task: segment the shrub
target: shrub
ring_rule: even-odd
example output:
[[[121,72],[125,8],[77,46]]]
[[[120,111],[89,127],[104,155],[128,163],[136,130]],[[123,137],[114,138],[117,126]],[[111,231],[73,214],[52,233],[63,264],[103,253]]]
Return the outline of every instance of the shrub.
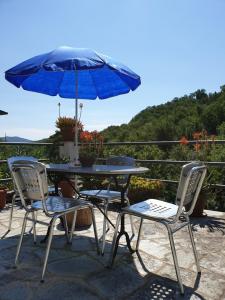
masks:
[[[136,177],[135,176],[131,178],[131,181],[129,187],[128,196],[131,202],[133,203],[145,200],[151,198],[157,198],[161,196],[163,194],[164,190],[164,184],[159,180],[151,180],[146,178]]]

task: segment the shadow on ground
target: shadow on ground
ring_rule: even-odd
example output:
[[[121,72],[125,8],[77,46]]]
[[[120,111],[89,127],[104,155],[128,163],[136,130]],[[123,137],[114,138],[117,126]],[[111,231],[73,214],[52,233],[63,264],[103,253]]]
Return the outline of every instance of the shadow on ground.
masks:
[[[118,253],[113,268],[108,268],[107,264],[111,243],[107,243],[105,256],[97,255],[95,249],[95,242],[92,237],[79,235],[74,237],[73,244],[71,245],[66,244],[65,237],[61,235],[54,236],[44,284],[40,283],[43,259],[45,252],[45,245],[40,243],[45,235],[38,235],[38,242],[35,246],[32,241],[32,236],[28,234],[24,238],[18,268],[14,270],[13,265],[18,237],[13,236],[0,240],[0,247],[1,251],[0,262],[0,278],[1,282],[0,293],[0,300],[15,299],[46,299],[50,300],[63,299],[163,299],[167,300],[178,299],[205,299],[199,295],[195,291],[198,285],[196,279],[196,284],[193,288],[185,287],[185,295],[181,296],[177,282],[173,280],[155,274],[151,272],[151,268],[146,267],[146,256],[143,260],[141,255],[129,255],[125,246],[119,246]],[[137,259],[140,263],[141,267],[146,274],[141,274],[139,266],[137,269]]]
[[[210,232],[212,233],[217,231],[222,233],[224,236],[225,232],[225,220],[221,218],[215,217],[208,217],[206,214],[205,216],[198,218],[191,218],[192,230],[197,231],[197,229],[198,227],[206,229]]]

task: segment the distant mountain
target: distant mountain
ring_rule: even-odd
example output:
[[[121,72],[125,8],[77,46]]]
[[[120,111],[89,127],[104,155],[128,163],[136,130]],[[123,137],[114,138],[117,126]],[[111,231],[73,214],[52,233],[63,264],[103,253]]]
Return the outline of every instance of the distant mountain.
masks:
[[[15,136],[12,137],[6,136],[6,139],[5,137],[0,137],[0,140],[5,141],[5,138],[7,143],[8,142],[22,142],[20,143],[29,142],[34,142],[28,139],[23,138]]]

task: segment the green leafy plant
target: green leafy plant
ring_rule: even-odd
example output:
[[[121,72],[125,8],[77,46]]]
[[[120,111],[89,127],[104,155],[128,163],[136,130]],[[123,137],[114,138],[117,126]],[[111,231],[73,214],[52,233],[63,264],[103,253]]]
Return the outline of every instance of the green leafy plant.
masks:
[[[83,166],[89,166],[93,165],[96,159],[101,155],[103,146],[103,139],[101,135],[96,131],[91,132],[87,131],[82,131],[80,134],[80,142],[81,142],[79,158],[80,161]]]

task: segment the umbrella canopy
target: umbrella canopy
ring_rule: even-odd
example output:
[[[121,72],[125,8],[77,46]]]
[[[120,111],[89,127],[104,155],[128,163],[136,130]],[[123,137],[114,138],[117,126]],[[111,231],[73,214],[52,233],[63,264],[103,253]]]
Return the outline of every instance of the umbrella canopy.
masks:
[[[0,115],[5,115],[9,113],[1,110],[0,111]]]
[[[99,54],[92,50],[88,49],[65,47],[60,47],[51,52],[34,57],[21,63],[5,72],[5,78],[17,87],[21,87],[26,90],[54,96],[58,95],[63,98],[96,99],[104,99],[118,95],[127,93],[131,90],[135,90],[140,84],[140,77],[124,65],[103,54]]]
[[[140,77],[126,66],[105,55],[96,52],[90,49],[82,48],[73,48],[64,46],[56,49],[51,52],[36,56],[21,63],[5,72],[5,79],[17,87],[21,87],[26,90],[46,94],[52,96],[58,95],[63,98],[71,98],[76,99],[75,114],[76,121],[78,118],[78,103],[77,99],[104,99],[126,93],[134,90],[141,84]],[[76,162],[78,159],[78,131],[76,127],[75,134],[76,156]]]

